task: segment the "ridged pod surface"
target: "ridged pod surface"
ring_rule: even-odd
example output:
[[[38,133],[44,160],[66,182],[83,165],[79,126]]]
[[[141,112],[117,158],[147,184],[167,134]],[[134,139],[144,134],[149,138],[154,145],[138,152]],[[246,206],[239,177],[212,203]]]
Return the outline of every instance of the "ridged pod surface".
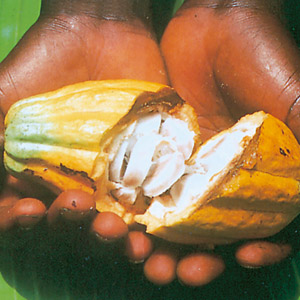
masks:
[[[272,116],[263,112],[258,112],[244,117],[231,128],[220,133],[202,145],[190,160],[190,164],[200,163],[205,167],[210,168],[225,160],[226,164],[222,163],[208,176],[209,171],[198,175],[199,185],[202,179],[206,185],[193,194],[193,199],[186,207],[185,203],[181,209],[167,210],[157,218],[157,210],[150,207],[145,214],[136,217],[137,221],[146,225],[148,232],[175,241],[190,243],[209,243],[218,244],[234,242],[240,239],[250,239],[267,237],[277,233],[287,225],[298,215],[300,208],[299,186],[300,172],[300,149],[297,141],[285,124]],[[156,203],[152,203],[152,206],[160,204],[161,200]],[[236,140],[231,138],[237,136]]]
[[[300,177],[300,150],[298,142],[285,124],[272,116],[263,112],[258,112],[244,117],[231,128],[223,131],[201,145],[196,113],[193,108],[180,99],[172,88],[159,84],[133,80],[112,80],[108,81],[92,81],[71,85],[58,90],[19,101],[12,106],[6,117],[5,145],[4,160],[7,170],[17,177],[23,177],[40,181],[58,193],[64,190],[78,188],[93,193],[99,211],[112,211],[123,217],[127,223],[137,222],[146,226],[147,232],[173,242],[185,243],[222,244],[234,242],[240,239],[263,238],[277,233],[292,221],[300,211],[299,181]]]
[[[104,144],[110,130],[116,131],[122,119],[132,110],[138,98],[142,107],[145,100],[150,103],[161,97],[168,99],[168,94],[176,94],[166,86],[160,84],[134,80],[107,80],[105,81],[89,81],[64,87],[58,90],[35,96],[19,101],[10,108],[5,120],[5,145],[4,162],[8,170],[16,176],[40,181],[47,186],[57,192],[68,189],[83,189],[93,194],[96,187],[93,176],[94,162],[100,151],[100,140]],[[127,116],[127,122],[132,121]],[[171,105],[167,102],[165,106]]]

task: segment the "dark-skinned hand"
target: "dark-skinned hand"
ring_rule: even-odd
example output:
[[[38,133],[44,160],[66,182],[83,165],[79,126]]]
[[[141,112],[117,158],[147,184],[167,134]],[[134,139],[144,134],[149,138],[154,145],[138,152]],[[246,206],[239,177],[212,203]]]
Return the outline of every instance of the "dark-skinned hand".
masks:
[[[211,1],[203,0],[187,0],[168,25],[161,42],[161,47],[166,63],[171,84],[183,98],[194,106],[197,110],[199,123],[205,140],[217,132],[230,126],[242,115],[260,110],[270,113],[286,123],[300,140],[299,111],[300,81],[300,52],[294,40],[280,19],[281,7],[281,0],[267,0],[263,1],[249,0],[230,1],[224,0]]]
[[[148,1],[97,1],[43,0],[40,17],[0,66],[0,107],[3,118],[13,103],[20,99],[80,81],[122,78],[132,78],[171,84],[184,99],[196,108],[203,140],[230,126],[243,114],[262,109],[271,113],[287,123],[299,139],[297,107],[300,88],[298,69],[300,62],[298,50],[281,23],[276,10],[261,1],[196,1],[188,0],[168,25],[161,42],[162,57],[149,20]],[[182,283],[194,286],[207,284],[223,272],[225,264],[222,258],[214,254],[191,250],[189,255],[183,255],[167,247],[154,249],[152,238],[143,232],[141,228],[128,228],[121,218],[111,213],[97,213],[92,197],[78,191],[68,191],[56,197],[39,187],[35,193],[26,183],[9,176],[0,201],[2,219],[0,226],[4,233],[15,226],[27,228],[35,225],[46,216],[48,222],[52,227],[62,222],[90,220],[92,233],[103,241],[109,242],[124,239],[124,249],[130,261],[145,262],[144,271],[147,278],[156,284],[168,284],[177,276]],[[235,251],[241,265],[255,267],[277,263],[288,256],[291,250],[289,245],[259,241],[251,244],[245,244]],[[260,254],[247,262],[249,249]],[[263,259],[271,248],[277,255]],[[49,201],[39,201],[49,197]],[[165,71],[163,57],[167,67]]]
[[[145,80],[167,84],[168,83],[164,65],[155,36],[148,21],[149,11],[149,2],[145,1],[120,0],[110,1],[97,1],[43,0],[40,17],[22,38],[17,45],[0,65],[0,94],[1,126],[3,126],[3,118],[12,104],[23,98],[59,88],[66,85],[87,80],[97,80],[123,78],[129,78]],[[47,214],[50,223],[54,223],[57,216],[66,214],[68,204],[61,201],[54,201]],[[25,187],[26,183],[8,176],[8,185],[27,197],[34,195],[33,186]],[[89,211],[91,203],[87,202],[86,206],[78,203],[77,208]],[[11,217],[8,213],[7,223],[12,224]],[[71,206],[71,210],[75,210],[75,206]],[[40,187],[34,190],[38,193]]]

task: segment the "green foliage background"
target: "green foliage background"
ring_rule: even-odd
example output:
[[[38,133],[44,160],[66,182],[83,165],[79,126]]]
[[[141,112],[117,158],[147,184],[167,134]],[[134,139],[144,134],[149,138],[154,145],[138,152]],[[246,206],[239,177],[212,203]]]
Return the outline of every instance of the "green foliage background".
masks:
[[[231,246],[220,249],[227,262],[227,271],[215,282],[205,287],[196,289],[188,288],[176,282],[166,287],[153,286],[143,278],[141,266],[131,266],[119,251],[121,245],[111,245],[87,244],[86,240],[88,233],[80,226],[74,229],[65,228],[56,232],[47,230],[47,224],[42,224],[39,228],[28,232],[15,231],[14,238],[3,239],[0,244],[0,300],[7,300],[66,300],[70,299],[75,300],[120,300],[124,299],[133,300],[145,299],[184,300],[202,299],[209,300],[293,300],[300,299],[300,246],[299,237],[300,222],[298,218],[285,230],[273,239],[277,240],[288,239],[293,241],[293,245],[296,250],[292,258],[278,265],[258,270],[249,270],[239,267],[234,260]],[[39,16],[40,0],[0,0],[0,62],[4,59],[22,36]],[[154,0],[153,6],[155,11],[154,20],[157,32],[160,37],[164,27],[171,16],[183,2],[183,0]],[[285,9],[287,25],[298,43],[300,43],[299,33],[300,7],[300,1],[290,6],[292,0],[285,0]],[[64,235],[70,235],[68,241],[64,240]],[[11,243],[8,248],[4,243]]]
[[[15,45],[22,36],[34,22],[35,22],[39,15],[39,11],[41,3],[41,0],[0,0],[0,61],[2,61]]]

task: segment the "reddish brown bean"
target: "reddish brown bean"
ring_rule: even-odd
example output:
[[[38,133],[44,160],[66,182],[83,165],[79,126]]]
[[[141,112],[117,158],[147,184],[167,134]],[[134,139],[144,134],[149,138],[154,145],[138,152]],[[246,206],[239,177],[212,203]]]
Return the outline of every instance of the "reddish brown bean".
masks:
[[[166,285],[172,282],[176,277],[176,271],[177,259],[175,255],[171,252],[166,250],[156,249],[150,256],[147,260],[144,265],[144,273],[147,279],[151,282],[157,285]]]
[[[121,238],[125,236],[128,232],[128,227],[127,225],[121,217],[116,214],[112,212],[100,212],[93,221],[92,224],[91,228],[91,232],[101,239],[107,241],[113,241]]]
[[[57,217],[61,216],[63,219],[71,221],[77,221],[84,220],[93,215],[94,215],[96,208],[95,202],[91,194],[81,190],[77,190],[67,190],[62,192],[55,200],[50,207],[48,211],[47,220],[48,218],[49,223],[54,223]]]
[[[179,280],[184,284],[190,286],[202,286],[208,284],[222,274],[225,268],[224,260],[218,256],[212,254],[204,253],[194,253],[181,259],[178,263],[176,272]]]
[[[126,254],[130,261],[137,263],[142,262],[149,256],[153,248],[153,244],[151,239],[148,235],[141,231],[130,231],[126,239],[125,248]]]
[[[239,247],[236,251],[235,256],[237,261],[241,266],[251,268],[257,268],[274,264],[278,263],[286,258],[290,255],[292,249],[289,244],[279,244],[266,241],[252,241],[247,243],[246,243]]]
[[[45,216],[46,212],[46,207],[43,202],[37,199],[33,198],[22,198],[24,199],[21,199],[13,206],[12,211],[13,217],[16,223],[22,227],[26,227],[27,228],[35,225],[36,224]]]

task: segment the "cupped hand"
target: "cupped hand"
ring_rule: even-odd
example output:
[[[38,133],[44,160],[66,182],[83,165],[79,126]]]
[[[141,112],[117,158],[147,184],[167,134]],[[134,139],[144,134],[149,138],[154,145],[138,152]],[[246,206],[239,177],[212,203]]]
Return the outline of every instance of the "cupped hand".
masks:
[[[0,121],[2,132],[1,147],[3,147],[3,120],[10,106],[18,100],[41,93],[57,89],[68,84],[90,80],[118,79],[123,78],[144,80],[166,84],[168,83],[165,67],[155,35],[152,30],[149,18],[149,1],[118,0],[114,1],[73,1],[43,0],[39,19],[27,32],[8,56],[0,65]],[[66,223],[71,224],[81,222],[91,225],[91,233],[102,240],[111,241],[119,240],[127,234],[128,228],[122,219],[116,215],[108,213],[96,213],[95,203],[90,194],[78,190],[67,191],[57,196],[35,183],[30,183],[9,175],[2,175],[2,179],[6,176],[5,185],[0,197],[0,232],[5,233],[16,227],[27,229],[37,225],[41,220],[45,220],[53,229]]]
[[[300,52],[294,40],[282,21],[282,10],[281,1],[259,1],[253,0],[225,1],[187,0],[168,24],[161,41],[161,49],[166,65],[171,85],[176,89],[180,96],[194,107],[197,113],[203,142],[218,132],[231,126],[243,115],[259,110],[263,110],[273,115],[286,123],[292,130],[300,142],[300,117],[299,113],[300,85]],[[265,241],[253,241],[242,245],[236,249],[235,256],[238,263],[243,266],[252,268],[275,264],[287,257],[291,252],[291,245],[284,243],[276,243]]]
[[[57,89],[68,84],[90,80],[129,78],[164,83],[168,83],[163,61],[155,36],[148,21],[148,1],[138,1],[134,4],[131,0],[121,1],[72,1],[43,0],[40,18],[28,31],[8,56],[0,65],[0,123],[2,128],[4,117],[11,105],[21,99],[41,93]],[[67,217],[68,203],[57,199],[53,205],[49,208],[48,219],[50,223],[54,223],[58,215]],[[26,194],[30,189],[32,194],[34,185],[27,187],[25,182],[15,180],[12,184]],[[77,210],[85,211],[91,204],[87,202],[86,206],[78,204]],[[1,144],[3,145],[3,127]],[[85,213],[78,213],[83,218]],[[11,175],[7,181],[12,180]],[[75,210],[74,205],[71,210]]]
[[[182,97],[196,108],[204,140],[221,130],[230,126],[242,115],[260,110],[270,113],[285,122],[300,140],[299,111],[300,81],[300,52],[294,40],[280,19],[281,3],[277,0],[267,1],[246,0],[232,1],[225,1],[187,0],[168,25],[161,42],[161,47],[168,71],[171,83]]]
[[[285,32],[276,17],[270,12],[265,17],[260,9],[194,6],[198,1],[187,1],[184,7],[170,23],[163,37],[161,48],[172,84],[181,96],[196,108],[204,140],[221,130],[233,124],[239,115],[259,109],[264,109],[285,120],[294,128],[292,122],[297,106],[296,77],[297,55],[291,60],[291,54],[297,54],[292,41],[286,37]],[[21,98],[56,89],[62,86],[80,81],[122,78],[132,78],[164,83],[168,83],[167,75],[157,42],[147,23],[132,13],[129,6],[125,14],[95,14],[95,7],[90,8],[75,5],[69,12],[61,6],[55,9],[45,1],[41,16],[6,59],[0,65],[0,106],[3,117],[11,105]],[[9,177],[7,191],[4,190],[1,202],[1,218],[0,228],[5,231],[14,226],[27,228],[35,225],[44,218],[53,227],[62,222],[88,222],[92,234],[102,242],[111,242],[124,239],[124,250],[129,260],[135,262],[144,262],[144,272],[147,278],[156,284],[168,284],[177,277],[187,285],[197,286],[209,283],[224,271],[225,263],[221,257],[201,251],[191,251],[188,256],[175,254],[171,248],[155,248],[152,237],[146,234],[143,229],[129,228],[119,216],[106,212],[96,213],[94,200],[87,194],[80,191],[67,191],[58,196],[40,194],[41,189],[32,197],[32,187]],[[275,43],[269,36],[271,25],[277,30]],[[286,45],[286,49],[279,46],[278,38],[283,38],[282,45]],[[48,205],[38,200],[50,197]],[[266,65],[263,59],[274,56]],[[278,262],[278,258],[269,260],[269,264]],[[281,258],[282,260],[291,252],[287,251]],[[281,70],[283,57],[285,68]],[[265,38],[269,43],[263,44]],[[256,243],[255,250],[260,247]],[[193,268],[195,264],[200,268]]]

